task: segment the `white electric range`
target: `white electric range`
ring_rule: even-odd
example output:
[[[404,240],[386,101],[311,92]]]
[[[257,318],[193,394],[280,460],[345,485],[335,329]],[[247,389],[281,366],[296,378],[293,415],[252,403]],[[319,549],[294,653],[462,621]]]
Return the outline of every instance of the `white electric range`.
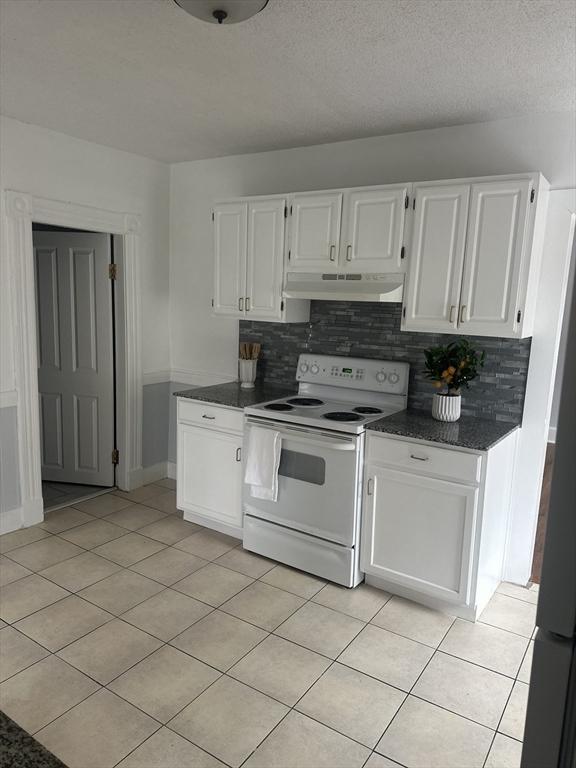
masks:
[[[406,408],[408,387],[409,365],[401,362],[303,354],[299,359],[296,377],[299,386],[297,395],[245,408],[245,439],[248,443],[251,428],[271,429],[280,433],[282,446],[278,479],[278,497],[276,502],[252,497],[249,486],[243,485],[244,548],[351,588],[362,580],[359,564],[359,551],[365,426],[371,422]]]

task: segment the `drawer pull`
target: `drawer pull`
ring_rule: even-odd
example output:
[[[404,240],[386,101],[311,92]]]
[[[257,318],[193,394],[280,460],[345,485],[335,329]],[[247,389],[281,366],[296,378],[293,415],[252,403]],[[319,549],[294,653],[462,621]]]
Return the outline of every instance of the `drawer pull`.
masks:
[[[456,309],[456,307],[455,305],[451,305],[450,309],[449,318],[449,322],[452,323],[454,322],[454,313]]]
[[[373,480],[372,478],[368,478],[367,485],[367,495],[369,496],[373,495]]]
[[[203,419],[211,420],[215,420],[216,418],[215,416],[211,416],[204,414],[202,416]]]
[[[346,256],[346,261],[350,262],[352,259],[351,253],[352,251],[352,245],[348,245],[347,247]]]
[[[462,305],[460,311],[460,323],[462,323],[466,322],[466,305]]]
[[[410,454],[410,458],[420,461],[428,461],[429,459],[429,457],[423,457],[412,454]]]
[[[241,460],[241,447],[238,447],[236,450],[236,462],[240,462]]]
[[[238,300],[238,308],[240,312],[243,312],[244,310],[244,298],[242,297],[241,296]]]
[[[335,245],[331,245],[330,247],[330,251],[329,256],[330,261],[334,262],[335,260]]]

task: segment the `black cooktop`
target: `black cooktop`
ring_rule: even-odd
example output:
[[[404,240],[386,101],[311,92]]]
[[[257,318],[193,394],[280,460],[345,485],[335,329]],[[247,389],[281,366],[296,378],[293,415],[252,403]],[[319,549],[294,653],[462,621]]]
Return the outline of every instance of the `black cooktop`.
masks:
[[[302,397],[295,397],[290,399],[286,402],[291,405],[301,407],[315,407],[323,405],[325,403],[320,399],[316,398]]]
[[[337,411],[335,412],[329,412],[323,415],[323,418],[333,421],[342,422],[351,422],[360,421],[364,418],[362,416],[353,412]]]

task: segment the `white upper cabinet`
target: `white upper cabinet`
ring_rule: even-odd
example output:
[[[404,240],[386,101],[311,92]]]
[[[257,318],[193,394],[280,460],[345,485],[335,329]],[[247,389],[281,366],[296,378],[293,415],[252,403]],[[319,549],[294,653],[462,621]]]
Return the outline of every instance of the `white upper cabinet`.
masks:
[[[248,203],[248,251],[245,308],[247,318],[253,317],[275,319],[280,317],[281,291],[283,276],[283,266],[285,219],[285,202],[282,198],[252,202]]]
[[[472,185],[459,323],[462,329],[471,334],[487,335],[495,331],[500,335],[510,336],[514,334],[519,309],[517,303],[531,188],[531,180],[512,180],[481,183]]]
[[[403,243],[405,213],[409,190],[409,185],[362,188],[347,190],[344,195],[344,211],[342,236],[340,244],[340,263],[345,272],[399,273],[404,271]]]
[[[214,231],[214,291],[213,308],[215,314],[236,318],[289,322],[305,322],[309,316],[309,301],[282,300],[284,263],[285,225],[287,213],[286,198],[272,197],[217,203],[213,209]]]
[[[540,270],[549,185],[540,174],[525,174],[491,179],[472,179],[457,185],[440,182],[415,185],[415,204],[407,280],[405,289],[402,328],[406,330],[442,332],[499,337],[523,337],[531,335]]]
[[[247,203],[232,202],[215,205],[213,212],[214,224],[214,251],[215,271],[214,310],[216,314],[236,317],[243,312],[246,284],[247,226]]]
[[[405,289],[405,299],[403,327],[408,330],[431,331],[453,331],[457,326],[460,290],[464,257],[469,195],[469,185],[433,185],[415,185],[413,234],[412,234],[409,275]]]
[[[342,202],[342,193],[335,193],[312,193],[298,194],[291,197],[291,230],[288,267],[291,271],[326,272],[339,272],[338,266]]]

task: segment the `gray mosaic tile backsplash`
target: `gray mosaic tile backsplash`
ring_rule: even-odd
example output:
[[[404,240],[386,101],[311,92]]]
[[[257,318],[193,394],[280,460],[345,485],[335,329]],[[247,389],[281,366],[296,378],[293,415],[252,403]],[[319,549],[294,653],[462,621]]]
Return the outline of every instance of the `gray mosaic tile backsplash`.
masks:
[[[262,343],[262,358],[259,363],[259,376],[268,383],[284,385],[294,381],[298,357],[302,352],[405,361],[410,363],[409,407],[430,410],[433,391],[432,383],[424,378],[424,349],[439,344],[445,344],[459,336],[400,331],[401,304],[324,301],[312,301],[310,323],[286,324],[264,322],[240,321],[240,340]],[[531,339],[524,340],[484,337],[467,337],[476,348],[486,352],[486,363],[479,378],[472,382],[469,390],[463,390],[462,412],[467,415],[515,423],[521,423],[530,351]]]

